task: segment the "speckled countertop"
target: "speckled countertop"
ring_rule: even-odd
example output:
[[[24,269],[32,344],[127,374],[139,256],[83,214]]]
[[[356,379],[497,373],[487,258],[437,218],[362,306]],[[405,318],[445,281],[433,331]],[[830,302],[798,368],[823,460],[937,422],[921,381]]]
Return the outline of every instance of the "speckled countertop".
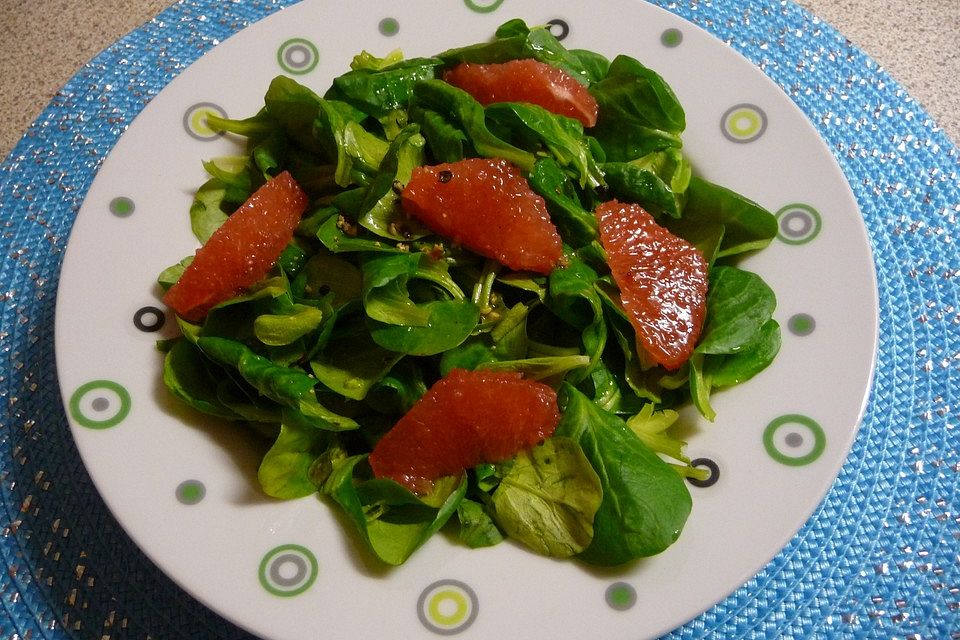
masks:
[[[0,5],[0,117],[0,158],[5,157],[55,93],[84,64],[112,42],[156,15],[170,4],[169,0],[4,0]],[[960,46],[960,0],[928,0],[918,3],[911,0],[799,0],[800,4],[834,26],[855,44],[880,63],[919,102],[954,141],[960,140]]]

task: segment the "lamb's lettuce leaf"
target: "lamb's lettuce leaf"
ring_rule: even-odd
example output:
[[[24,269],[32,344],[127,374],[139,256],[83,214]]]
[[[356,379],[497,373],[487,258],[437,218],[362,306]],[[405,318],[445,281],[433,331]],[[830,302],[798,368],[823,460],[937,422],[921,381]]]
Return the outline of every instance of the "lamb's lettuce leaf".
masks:
[[[604,496],[593,523],[594,535],[590,545],[578,556],[589,564],[616,565],[659,553],[675,542],[679,536],[691,509],[692,501],[682,478],[641,441],[620,418],[602,409],[572,386],[566,383],[562,389],[564,397],[563,417],[554,434],[568,437],[578,443],[600,479]]]
[[[578,443],[558,435],[531,449],[520,452],[510,463],[492,497],[492,505],[496,521],[508,536],[524,544],[540,554],[552,557],[565,558],[580,553],[589,546],[593,538],[594,518],[603,498],[600,480]]]
[[[597,124],[591,131],[604,149],[608,161],[627,161],[643,157],[650,153],[682,146],[681,135],[686,125],[685,113],[676,95],[660,75],[629,56],[619,55],[611,62],[603,79],[590,86],[590,92],[599,104],[599,115]]]
[[[777,222],[775,216],[753,201],[724,187],[712,183],[694,175],[690,180],[682,217],[676,221],[665,221],[665,225],[674,233],[683,237],[697,235],[696,228],[711,225],[723,225],[723,234],[715,255],[719,258],[733,256],[746,252],[762,249],[770,243],[777,233]]]
[[[419,496],[391,480],[370,478],[365,454],[349,458],[337,466],[320,489],[321,493],[333,499],[343,510],[371,551],[382,561],[391,565],[401,565],[418,548],[444,525],[456,511],[466,492],[467,486],[466,477],[448,477],[438,480],[429,495]]]
[[[492,518],[481,503],[465,497],[460,503],[457,510],[457,514],[460,526],[458,536],[461,542],[471,548],[478,548],[496,545],[505,539]]]
[[[437,354],[457,346],[467,338],[476,326],[480,315],[479,308],[465,296],[446,271],[444,264],[415,253],[401,253],[394,255],[383,254],[372,257],[363,264],[363,301],[372,340],[384,348],[404,354],[421,356]],[[413,300],[410,287],[415,283],[426,284],[430,287],[423,301]]]
[[[197,340],[197,346],[214,360],[236,371],[242,379],[266,397],[285,407],[298,411],[306,422],[317,428],[335,431],[355,429],[359,426],[353,419],[337,414],[321,405],[313,391],[317,381],[301,369],[280,366],[257,354],[241,343],[223,338],[211,337],[202,337]]]

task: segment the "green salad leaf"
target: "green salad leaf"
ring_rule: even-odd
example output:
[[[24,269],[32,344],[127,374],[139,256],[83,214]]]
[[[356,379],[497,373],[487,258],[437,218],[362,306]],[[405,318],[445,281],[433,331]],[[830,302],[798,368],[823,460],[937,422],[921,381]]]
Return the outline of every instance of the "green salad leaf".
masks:
[[[599,116],[597,124],[592,133],[598,140],[603,148],[609,161],[628,161],[670,148],[682,147],[681,135],[686,125],[684,110],[669,85],[656,73],[629,56],[619,55],[611,62],[603,78],[590,86],[590,91],[599,104]]]
[[[395,255],[379,255],[371,258],[363,264],[364,284],[363,302],[370,334],[374,342],[386,349],[409,355],[434,355],[455,347],[464,341],[475,328],[479,318],[479,308],[468,300],[440,263],[431,263],[420,254],[402,253]],[[410,286],[418,282],[430,285],[428,301],[416,301],[411,297]]]
[[[334,468],[333,472],[320,488],[321,494],[329,496],[342,508],[372,552],[382,561],[391,565],[402,564],[455,514],[465,494],[467,486],[466,478],[447,478],[437,483],[430,495],[418,496],[391,480],[371,478],[364,479],[366,456],[358,455],[349,458]]]
[[[497,545],[504,540],[504,536],[497,527],[493,519],[487,512],[482,504],[468,498],[464,498],[459,505],[457,512],[460,528],[458,535],[461,542],[471,548],[477,548]]]
[[[265,493],[270,496],[281,499],[294,499],[310,495],[316,492],[317,488],[311,476],[311,469],[317,458],[328,449],[331,440],[329,433],[318,429],[288,414],[281,425],[276,440],[264,456],[258,470],[258,480]]]
[[[565,403],[563,417],[555,433],[569,438],[578,443],[600,479],[603,497],[593,523],[594,533],[591,543],[580,555],[581,560],[600,565],[617,565],[661,552],[677,539],[691,509],[692,501],[682,478],[654,453],[616,416],[602,409],[570,385],[564,385]]]
[[[549,439],[528,451],[523,451],[514,458],[492,496],[492,504],[496,520],[509,537],[522,543],[541,554],[553,557],[570,557],[583,551],[593,540],[593,521],[603,497],[600,480],[584,453],[574,441],[558,436]]]

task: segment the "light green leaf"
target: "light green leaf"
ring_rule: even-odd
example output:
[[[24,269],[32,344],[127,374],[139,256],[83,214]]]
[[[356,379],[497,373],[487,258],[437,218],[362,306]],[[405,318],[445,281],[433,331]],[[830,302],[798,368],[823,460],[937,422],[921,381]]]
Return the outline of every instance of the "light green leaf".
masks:
[[[593,537],[593,520],[603,498],[600,480],[577,443],[567,438],[556,436],[531,449],[517,454],[492,497],[492,504],[497,522],[510,537],[524,544],[536,552],[551,557],[566,558],[580,553],[590,544]]]
[[[494,521],[481,504],[472,500],[464,499],[458,507],[457,513],[460,524],[458,536],[461,542],[471,548],[476,548],[492,546],[501,542],[504,538]]]
[[[425,496],[417,496],[392,480],[357,477],[359,463],[365,463],[365,454],[349,458],[335,468],[321,488],[321,493],[329,496],[340,505],[371,551],[380,559],[389,565],[400,565],[446,523],[456,511],[466,492],[467,485],[466,476],[438,479],[432,492]]]
[[[293,499],[309,495],[316,492],[317,488],[310,476],[310,469],[317,457],[326,450],[330,442],[329,433],[301,423],[295,419],[287,419],[281,426],[277,438],[262,460],[258,470],[258,480],[265,493],[272,497],[282,499]]]
[[[295,304],[291,313],[285,314],[266,314],[258,316],[254,322],[254,332],[257,338],[266,345],[273,346],[287,345],[317,329],[323,320],[323,314],[319,309],[307,305]]]

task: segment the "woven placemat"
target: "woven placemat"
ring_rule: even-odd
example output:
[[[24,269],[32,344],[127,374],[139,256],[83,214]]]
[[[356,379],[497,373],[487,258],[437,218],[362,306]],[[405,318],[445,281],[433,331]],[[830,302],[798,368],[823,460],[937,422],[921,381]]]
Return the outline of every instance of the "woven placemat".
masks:
[[[675,638],[796,638],[823,637],[960,639],[960,516],[957,512],[960,369],[960,256],[953,233],[960,213],[960,166],[957,149],[901,87],[834,30],[790,2],[656,0],[660,6],[706,29],[745,55],[782,88],[808,116],[832,150],[856,196],[874,249],[880,300],[880,339],[875,383],[861,430],[834,486],[811,519],[777,557],[735,593],[668,637]],[[0,220],[2,224],[0,391],[6,408],[0,426],[0,552],[9,571],[0,574],[0,636],[12,638],[250,638],[185,594],[148,561],[117,524],[94,489],[74,448],[60,400],[53,350],[53,320],[60,265],[73,220],[101,162],[142,107],[196,58],[233,33],[293,2],[184,0],[102,52],[61,90],[0,167]]]

